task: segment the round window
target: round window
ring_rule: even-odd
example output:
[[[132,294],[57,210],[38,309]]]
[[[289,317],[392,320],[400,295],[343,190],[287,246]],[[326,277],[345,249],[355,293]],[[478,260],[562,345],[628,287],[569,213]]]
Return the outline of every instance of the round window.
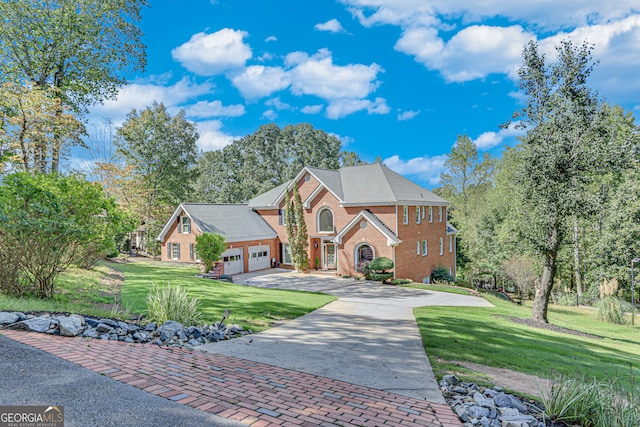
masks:
[[[366,220],[365,222],[364,220],[360,222],[360,228],[362,229],[366,228],[368,224]]]

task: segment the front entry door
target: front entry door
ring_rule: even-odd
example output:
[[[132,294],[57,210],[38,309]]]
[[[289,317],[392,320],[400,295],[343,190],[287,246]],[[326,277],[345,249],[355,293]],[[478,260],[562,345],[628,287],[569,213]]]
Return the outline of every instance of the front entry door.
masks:
[[[335,253],[336,249],[335,244],[329,243],[325,243],[323,246],[323,265],[324,269],[336,269],[336,255]]]

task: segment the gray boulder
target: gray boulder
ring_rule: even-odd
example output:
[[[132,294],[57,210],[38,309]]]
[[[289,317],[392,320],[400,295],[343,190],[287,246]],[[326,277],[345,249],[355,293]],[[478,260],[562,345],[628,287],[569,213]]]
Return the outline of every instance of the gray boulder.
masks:
[[[61,316],[56,318],[58,319],[60,335],[65,336],[71,337],[76,336],[82,332],[83,328],[82,324],[83,322],[83,318],[79,316],[71,316],[67,317]]]
[[[112,333],[114,329],[110,325],[103,323],[99,323],[95,328],[97,332],[110,334],[111,333]]]
[[[5,312],[0,312],[0,325],[4,325],[11,324],[18,322],[20,319],[18,315],[13,313]]]
[[[159,327],[157,332],[162,336],[166,336],[170,340],[178,331],[184,328],[183,324],[175,321],[168,320]],[[163,341],[167,341],[164,338]]]
[[[7,327],[8,329],[19,330],[23,330],[33,332],[45,333],[48,332],[51,324],[51,320],[47,318],[35,317],[33,318],[27,319],[13,324]]]

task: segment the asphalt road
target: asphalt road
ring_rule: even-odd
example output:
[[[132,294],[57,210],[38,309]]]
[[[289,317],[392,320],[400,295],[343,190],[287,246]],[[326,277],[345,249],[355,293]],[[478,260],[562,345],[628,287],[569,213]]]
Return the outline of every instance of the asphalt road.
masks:
[[[112,427],[215,426],[230,427],[243,425],[154,395],[104,376],[47,353],[16,342],[0,335],[0,405],[47,405],[64,406],[65,427]]]

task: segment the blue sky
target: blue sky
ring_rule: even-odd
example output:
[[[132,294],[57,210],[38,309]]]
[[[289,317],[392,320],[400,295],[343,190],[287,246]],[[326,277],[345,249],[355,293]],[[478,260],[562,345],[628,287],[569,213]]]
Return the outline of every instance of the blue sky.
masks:
[[[118,98],[93,108],[89,117],[93,124],[106,117],[119,126],[131,108],[143,109],[154,101],[162,102],[174,113],[182,109],[198,124],[200,148],[205,151],[221,148],[239,138],[255,132],[262,124],[273,122],[280,126],[305,122],[340,138],[345,149],[354,151],[369,162],[379,156],[391,168],[426,187],[436,186],[446,156],[459,134],[468,135],[481,150],[499,154],[505,144],[512,144],[519,131],[499,128],[519,108],[522,97],[516,84],[523,44],[534,38],[550,59],[555,57],[554,46],[569,36],[578,43],[587,40],[595,45],[594,55],[600,62],[590,82],[607,100],[637,114],[640,107],[640,5],[637,0],[617,0],[608,4],[599,0],[464,1],[442,0],[192,0],[181,3],[150,0],[150,7],[144,10],[141,25],[147,50],[148,67],[144,73],[127,76],[131,84],[121,89]]]

